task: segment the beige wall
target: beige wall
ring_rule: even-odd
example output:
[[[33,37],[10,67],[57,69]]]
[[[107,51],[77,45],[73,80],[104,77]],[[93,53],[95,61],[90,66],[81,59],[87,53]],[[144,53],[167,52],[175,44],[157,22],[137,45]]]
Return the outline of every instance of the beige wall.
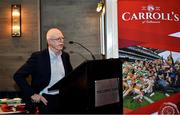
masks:
[[[0,0],[0,91],[11,91],[16,89],[14,80],[13,79],[13,75],[16,70],[25,62],[32,52],[39,50],[40,45],[39,40],[40,40],[39,35],[39,0]],[[17,38],[11,37],[11,4],[21,4],[22,22],[22,36]]]

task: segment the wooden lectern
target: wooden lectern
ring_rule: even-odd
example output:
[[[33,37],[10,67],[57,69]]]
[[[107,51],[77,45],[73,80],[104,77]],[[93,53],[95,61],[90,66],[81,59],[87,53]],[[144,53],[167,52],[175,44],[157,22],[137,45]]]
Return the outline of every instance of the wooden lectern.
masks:
[[[76,68],[66,77],[61,80],[48,90],[52,90],[59,89],[60,93],[61,102],[60,102],[62,106],[59,108],[62,109],[63,113],[114,113],[118,113],[122,114],[123,109],[122,104],[122,88],[121,80],[122,68],[121,70],[122,64],[120,60],[121,59],[107,59],[103,60],[97,60],[87,61],[81,64]]]

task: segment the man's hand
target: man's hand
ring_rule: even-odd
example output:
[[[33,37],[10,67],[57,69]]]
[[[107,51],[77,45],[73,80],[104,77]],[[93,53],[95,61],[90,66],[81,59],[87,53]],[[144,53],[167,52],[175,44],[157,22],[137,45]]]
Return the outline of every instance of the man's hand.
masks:
[[[33,102],[38,103],[41,101],[46,105],[47,105],[48,101],[42,96],[38,94],[35,94],[31,96],[31,98]]]

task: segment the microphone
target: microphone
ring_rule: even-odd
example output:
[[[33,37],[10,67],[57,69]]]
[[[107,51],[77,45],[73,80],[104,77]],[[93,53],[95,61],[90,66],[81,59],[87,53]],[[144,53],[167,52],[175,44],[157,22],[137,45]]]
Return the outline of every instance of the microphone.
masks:
[[[74,53],[78,54],[79,55],[86,61],[89,60],[87,58],[80,53],[78,52],[70,51],[69,53],[73,54]]]
[[[91,51],[81,44],[77,42],[71,41],[69,41],[69,44],[76,44],[80,46],[90,53],[90,55],[91,55],[93,60],[95,60],[95,56],[93,55]]]

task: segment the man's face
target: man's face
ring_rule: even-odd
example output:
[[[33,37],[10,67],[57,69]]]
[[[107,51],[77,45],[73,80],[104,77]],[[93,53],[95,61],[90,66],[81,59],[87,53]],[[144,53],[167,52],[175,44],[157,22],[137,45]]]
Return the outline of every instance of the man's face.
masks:
[[[62,50],[64,46],[64,38],[63,34],[59,31],[57,30],[53,30],[55,31],[50,32],[50,36],[47,41],[50,48],[51,48],[56,52],[58,52]]]
[[[64,45],[64,38],[63,38],[59,36],[60,37],[55,38],[51,38],[50,41],[50,42],[49,46],[58,51],[61,51],[63,49]]]

